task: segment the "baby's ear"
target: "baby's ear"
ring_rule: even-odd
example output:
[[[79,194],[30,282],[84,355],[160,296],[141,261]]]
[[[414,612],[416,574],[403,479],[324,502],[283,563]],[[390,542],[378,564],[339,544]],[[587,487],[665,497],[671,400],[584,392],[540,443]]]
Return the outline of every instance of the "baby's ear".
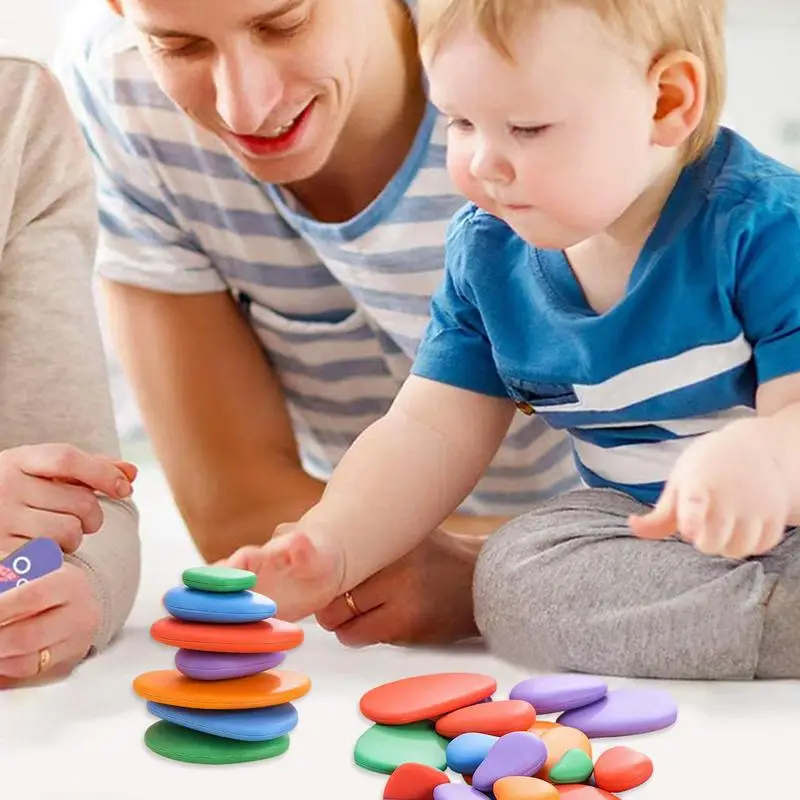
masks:
[[[657,99],[653,120],[653,144],[663,147],[676,148],[682,146],[701,122],[706,105],[707,89],[707,75],[705,66],[699,58],[687,51],[674,51],[664,55],[651,66],[649,78],[657,93]]]
[[[107,3],[114,12],[121,16],[122,16],[121,0],[106,0]]]

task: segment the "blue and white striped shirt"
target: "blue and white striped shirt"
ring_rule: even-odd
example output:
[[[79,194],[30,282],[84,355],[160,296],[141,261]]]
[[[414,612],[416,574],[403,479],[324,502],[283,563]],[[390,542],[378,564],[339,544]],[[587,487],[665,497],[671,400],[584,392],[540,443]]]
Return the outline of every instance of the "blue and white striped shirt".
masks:
[[[97,270],[107,278],[164,292],[187,293],[228,291],[241,299],[284,389],[304,464],[314,474],[326,478],[362,430],[385,413],[407,375],[429,317],[430,298],[442,279],[446,226],[464,200],[454,190],[445,167],[445,124],[430,105],[403,167],[378,198],[357,217],[342,224],[322,224],[295,211],[280,189],[251,178],[218,140],[182,113],[153,81],[126,23],[104,10],[88,24],[73,28],[73,42],[61,58],[61,72],[95,158],[100,186],[102,237]],[[462,510],[474,513],[519,514],[536,502],[579,485],[567,437],[536,419],[516,420],[494,462]]]
[[[758,385],[800,371],[800,175],[761,153],[733,132],[723,128],[706,158],[684,169],[632,271],[624,297],[604,314],[592,310],[563,252],[533,249],[499,219],[468,205],[455,217],[448,236],[446,277],[433,299],[432,322],[413,366],[414,373],[474,391],[500,396],[511,395],[520,406],[572,435],[578,469],[587,485],[621,490],[646,503],[656,502],[678,456],[699,436],[754,413]]]

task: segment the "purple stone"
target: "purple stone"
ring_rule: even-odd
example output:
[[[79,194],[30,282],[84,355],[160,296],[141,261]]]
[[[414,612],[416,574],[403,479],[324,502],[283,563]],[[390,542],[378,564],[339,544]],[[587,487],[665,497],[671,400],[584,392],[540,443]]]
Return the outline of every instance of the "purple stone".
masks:
[[[552,675],[530,678],[516,685],[509,694],[510,699],[524,700],[533,706],[538,714],[545,714],[570,710],[582,707],[600,700],[607,694],[608,688],[605,682],[595,677],[577,674],[556,674]]]
[[[545,744],[539,737],[527,732],[512,732],[501,737],[493,746],[484,760],[473,774],[472,781],[474,788],[483,791],[490,791],[497,780],[510,776],[531,776],[538,772],[547,760],[547,749]]]
[[[641,734],[663,729],[675,723],[677,719],[677,706],[671,695],[663,690],[622,689],[608,693],[606,697],[590,705],[561,714],[557,720],[560,724],[581,730],[589,737],[612,737]]]
[[[486,795],[464,784],[451,784],[442,784],[434,788],[433,796],[434,800],[488,800]]]
[[[190,678],[201,680],[221,680],[248,676],[277,667],[285,660],[285,652],[265,653],[224,653],[179,649],[175,657],[175,666],[183,674]]]

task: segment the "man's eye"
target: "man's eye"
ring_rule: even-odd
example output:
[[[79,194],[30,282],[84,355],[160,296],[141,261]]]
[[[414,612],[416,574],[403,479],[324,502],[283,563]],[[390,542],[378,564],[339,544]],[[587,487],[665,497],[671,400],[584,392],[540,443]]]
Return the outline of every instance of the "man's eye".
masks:
[[[199,40],[182,40],[172,41],[168,43],[151,37],[149,40],[152,48],[158,55],[166,57],[178,57],[192,55],[200,51],[203,43]]]

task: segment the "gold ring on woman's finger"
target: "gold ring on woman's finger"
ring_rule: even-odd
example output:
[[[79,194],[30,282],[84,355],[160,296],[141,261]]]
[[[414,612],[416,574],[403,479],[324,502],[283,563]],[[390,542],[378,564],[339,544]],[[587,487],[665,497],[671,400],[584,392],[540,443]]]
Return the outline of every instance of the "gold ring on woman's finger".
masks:
[[[39,651],[38,658],[38,669],[37,674],[40,674],[45,671],[48,667],[51,661],[51,654],[49,648],[45,647]]]

